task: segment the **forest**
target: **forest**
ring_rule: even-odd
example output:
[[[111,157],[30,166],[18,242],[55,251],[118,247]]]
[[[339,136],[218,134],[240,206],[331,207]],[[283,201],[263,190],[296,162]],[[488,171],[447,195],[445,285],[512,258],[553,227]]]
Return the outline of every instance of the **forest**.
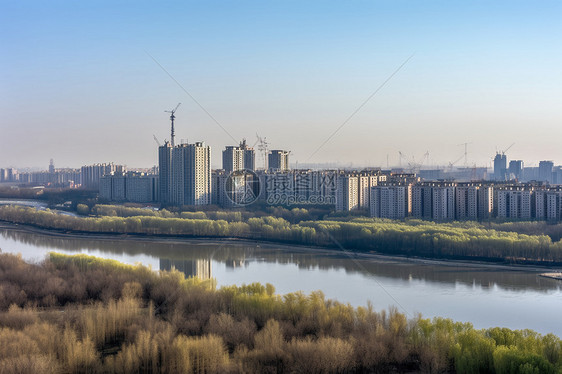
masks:
[[[497,261],[512,263],[525,263],[555,265],[562,263],[562,241],[534,231],[541,230],[529,222],[528,233],[520,233],[521,229],[513,223],[484,224],[470,221],[461,222],[439,223],[414,219],[397,221],[351,216],[345,217],[327,216],[322,219],[310,219],[310,213],[303,209],[283,210],[279,207],[276,216],[237,211],[173,212],[115,206],[96,205],[91,208],[79,205],[77,211],[85,215],[79,217],[57,214],[51,211],[17,206],[0,206],[0,219],[7,222],[25,224],[47,229],[93,233],[251,239],[281,243],[318,246],[358,252],[374,252],[386,254],[440,258]]]
[[[451,373],[562,373],[562,341],[552,334],[542,335],[530,330],[512,330],[504,328],[476,329],[470,324],[439,318],[431,320],[418,316],[409,319],[395,309],[375,312],[371,306],[354,308],[325,298],[321,292],[278,295],[272,285],[255,284],[217,288],[212,280],[187,279],[178,271],[154,271],[140,265],[132,266],[84,255],[70,256],[53,253],[42,263],[30,264],[12,254],[0,254],[0,373],[222,373],[321,373],[325,372],[372,373],[404,372]]]

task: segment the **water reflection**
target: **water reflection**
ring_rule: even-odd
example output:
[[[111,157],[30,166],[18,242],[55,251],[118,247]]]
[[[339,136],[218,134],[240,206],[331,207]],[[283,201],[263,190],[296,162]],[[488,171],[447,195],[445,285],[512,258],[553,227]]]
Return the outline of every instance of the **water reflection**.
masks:
[[[454,287],[460,284],[471,288],[478,287],[484,290],[491,290],[495,287],[513,291],[524,291],[529,290],[544,293],[554,290],[560,290],[560,282],[536,276],[539,271],[529,271],[518,268],[499,267],[494,265],[479,266],[474,264],[448,263],[444,264],[436,261],[354,255],[335,251],[308,250],[302,247],[280,246],[231,241],[206,242],[194,240],[155,239],[143,237],[134,237],[127,240],[111,238],[71,237],[56,234],[31,232],[11,225],[0,226],[0,234],[4,241],[9,240],[49,251],[62,251],[73,252],[96,251],[107,257],[125,254],[131,256],[143,255],[158,258],[160,269],[168,270],[174,267],[189,276],[195,275],[205,279],[212,277],[211,262],[221,263],[233,271],[247,267],[250,263],[291,264],[303,270],[342,270],[349,274],[358,274],[368,278],[372,277],[409,282],[420,281]]]
[[[176,260],[172,259],[160,258],[159,261],[160,265],[159,269],[162,270],[169,271],[173,269],[177,270],[185,274],[186,277],[197,277],[203,280],[212,279],[212,267],[210,259],[184,260]]]
[[[280,294],[298,291],[309,293],[320,289],[329,298],[356,306],[365,305],[369,300],[376,310],[394,305],[411,317],[419,312],[425,317],[441,316],[460,321],[470,321],[478,328],[500,326],[515,329],[529,328],[542,333],[554,333],[562,337],[562,326],[559,322],[559,312],[562,308],[561,282],[538,277],[539,272],[491,265],[478,266],[474,264],[446,263],[426,260],[355,255],[351,258],[344,252],[315,250],[299,247],[261,244],[237,241],[225,241],[161,239],[142,237],[114,237],[67,236],[49,232],[34,232],[20,226],[0,225],[0,248],[7,252],[20,253],[27,261],[41,261],[48,252],[84,253],[132,264],[139,262],[155,269],[168,270],[174,268],[189,276],[196,276],[204,279],[215,278],[218,286],[257,282],[273,284]]]

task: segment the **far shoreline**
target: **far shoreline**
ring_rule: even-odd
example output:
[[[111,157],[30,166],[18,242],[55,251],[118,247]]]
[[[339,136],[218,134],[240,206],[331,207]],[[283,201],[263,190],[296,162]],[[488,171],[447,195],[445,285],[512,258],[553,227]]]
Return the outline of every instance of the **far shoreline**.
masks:
[[[290,249],[295,252],[308,253],[312,252],[317,254],[332,255],[337,257],[368,261],[412,263],[420,265],[437,265],[453,267],[497,269],[498,270],[536,273],[540,276],[544,273],[551,273],[560,271],[560,265],[548,265],[507,263],[503,261],[495,261],[460,259],[437,258],[418,256],[393,255],[376,252],[362,252],[351,249],[341,250],[327,247],[276,242],[262,240],[231,237],[227,238],[198,236],[200,237],[164,235],[138,234],[104,233],[87,232],[68,230],[50,229],[28,224],[14,223],[0,220],[0,228],[15,230],[53,237],[83,239],[91,239],[105,241],[129,241],[177,244],[199,244],[203,243],[216,244],[230,244],[235,245],[248,244],[267,249],[278,250]]]

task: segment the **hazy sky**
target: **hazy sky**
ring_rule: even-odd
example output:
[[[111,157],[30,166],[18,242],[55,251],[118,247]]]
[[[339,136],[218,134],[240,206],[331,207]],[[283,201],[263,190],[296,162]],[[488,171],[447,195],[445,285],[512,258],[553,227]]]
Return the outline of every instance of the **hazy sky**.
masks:
[[[161,140],[170,138],[167,110],[182,102],[177,114],[176,138],[206,142],[213,147],[213,164],[219,167],[221,149],[235,142],[149,57],[148,52],[237,140],[246,137],[252,146],[258,133],[271,143],[271,147],[292,150],[291,161],[366,164],[385,167],[388,154],[391,164],[398,164],[398,151],[419,158],[429,150],[431,163],[445,164],[462,156],[467,141],[470,164],[488,165],[496,150],[515,144],[508,152],[508,159],[523,159],[528,166],[546,158],[562,164],[562,1],[552,1],[264,1],[189,1],[167,2],[129,1],[0,1],[0,167],[47,166],[51,157],[59,167],[111,161],[137,167],[156,164],[156,145],[153,134]],[[414,57],[311,159],[311,154],[414,52]]]

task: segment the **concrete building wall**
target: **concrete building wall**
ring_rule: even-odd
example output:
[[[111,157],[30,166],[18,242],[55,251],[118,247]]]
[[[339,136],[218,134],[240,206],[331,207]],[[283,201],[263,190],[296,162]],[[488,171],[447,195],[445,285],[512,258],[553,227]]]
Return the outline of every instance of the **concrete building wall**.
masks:
[[[244,158],[244,167],[245,169],[254,171],[256,169],[255,160],[255,153],[254,149],[245,149],[243,150]]]
[[[532,218],[531,209],[531,198],[532,194],[531,191],[525,190],[523,191],[517,191],[520,199],[519,216],[517,217],[518,219],[529,220]]]
[[[492,187],[486,186],[480,186],[477,193],[478,199],[478,203],[477,201],[478,207],[477,218],[481,220],[486,220],[491,218],[494,208],[494,192]]]
[[[171,171],[172,163],[172,148],[170,143],[167,142],[163,146],[158,147],[159,163],[159,177],[158,181],[159,191],[158,201],[164,204],[171,202],[171,189],[172,169]]]
[[[192,144],[180,144],[172,149],[171,172],[171,185],[169,189],[169,202],[176,205],[207,205],[211,203],[211,158],[211,149],[202,142]]]
[[[282,150],[271,150],[268,156],[268,169],[275,171],[289,171],[289,152]]]
[[[455,187],[441,187],[435,186],[432,188],[433,200],[433,214],[432,219],[438,221],[446,221],[455,219],[454,202],[455,202],[454,197]]]
[[[407,215],[407,186],[376,186],[371,188],[370,207],[370,217],[393,219],[404,219]]]
[[[534,217],[538,220],[542,220],[546,219],[546,212],[547,214],[546,207],[547,202],[546,195],[547,195],[546,191],[535,191],[534,196]]]
[[[152,174],[148,176],[131,176],[126,178],[126,192],[125,196],[127,201],[134,202],[153,202],[157,200],[158,192],[158,178]]]
[[[337,179],[336,204],[336,210],[341,211],[349,211],[354,210],[359,208],[358,177],[356,176],[339,176]]]
[[[412,188],[412,216],[416,218],[425,219],[432,219],[433,213],[433,198],[432,187],[427,185],[414,185]]]
[[[560,207],[561,201],[561,192],[548,192],[545,197],[545,202],[546,210],[545,219],[552,221],[557,221],[561,218],[560,214],[561,206]]]
[[[222,162],[223,168],[226,173],[230,173],[234,171],[242,170],[245,166],[245,161],[244,163],[245,157],[244,151],[240,147],[234,146],[227,146],[225,150],[223,150],[222,154],[223,158]]]
[[[125,186],[126,180],[124,175],[120,175],[118,176],[114,176],[110,179],[112,179],[112,200],[115,201],[125,201],[126,199],[126,191]]]

